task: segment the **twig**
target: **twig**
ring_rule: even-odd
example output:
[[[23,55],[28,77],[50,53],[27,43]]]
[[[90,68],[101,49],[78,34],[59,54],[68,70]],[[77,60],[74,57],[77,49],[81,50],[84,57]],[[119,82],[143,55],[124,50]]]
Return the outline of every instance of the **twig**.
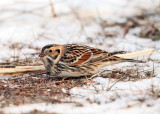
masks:
[[[53,0],[50,0],[50,4],[52,15],[52,17],[56,17],[55,10],[54,9],[54,5],[52,1]]]

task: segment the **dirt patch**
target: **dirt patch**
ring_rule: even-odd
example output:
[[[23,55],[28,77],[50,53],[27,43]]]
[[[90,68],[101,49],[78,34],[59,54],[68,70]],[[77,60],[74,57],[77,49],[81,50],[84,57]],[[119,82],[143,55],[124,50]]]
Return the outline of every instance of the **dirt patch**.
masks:
[[[148,38],[154,40],[152,41],[160,40],[160,28],[156,27],[153,25],[151,26],[142,27],[141,31],[139,36],[143,38]]]
[[[49,77],[45,75],[29,75],[27,76],[15,76],[6,80],[0,80],[0,93],[1,99],[0,97],[1,104],[0,102],[1,107],[11,106],[15,105],[19,105],[29,103],[39,103],[43,102],[56,103],[60,103],[63,101],[60,101],[66,97],[70,96],[68,92],[64,92],[74,87],[78,87],[81,86],[86,83],[86,79],[84,78],[68,78],[64,80],[55,78]]]
[[[0,82],[0,97],[1,95],[0,102],[0,106],[3,107],[9,106],[20,105],[28,103],[39,103],[43,102],[52,103],[67,103],[71,101],[67,101],[63,100],[68,97],[70,97],[69,90],[74,87],[81,87],[86,84],[89,83],[93,83],[92,81],[85,77],[73,78],[68,78],[64,79],[58,78],[54,78],[50,76],[47,74],[29,74],[31,75],[19,76],[14,76],[8,79],[1,79]],[[118,69],[104,74],[101,74],[102,77],[107,78],[117,79],[121,81],[136,81],[141,79],[154,77],[153,73],[149,71],[144,72],[140,72],[133,69],[129,69],[125,71]]]
[[[159,21],[160,20],[156,19],[160,17],[160,11],[156,11],[158,12],[154,12],[148,13],[150,12],[146,13],[148,12],[143,13],[140,15],[134,16],[132,17],[128,17],[127,16],[126,21],[122,22],[109,22],[106,20],[101,20],[100,25],[104,31],[104,35],[106,38],[109,37],[117,37],[120,33],[117,32],[117,30],[110,31],[108,32],[104,30],[108,27],[115,27],[119,26],[123,31],[124,32],[123,35],[124,39],[127,33],[128,34],[130,30],[134,29],[135,28],[140,28],[140,33],[136,34],[135,35],[141,38],[153,39],[151,40],[155,41],[160,40],[160,26]]]
[[[120,81],[137,81],[143,79],[155,77],[154,73],[151,71],[143,71],[136,69],[129,69],[125,70],[121,69],[116,69],[112,71],[109,73],[103,74],[102,77],[107,78],[118,79]]]

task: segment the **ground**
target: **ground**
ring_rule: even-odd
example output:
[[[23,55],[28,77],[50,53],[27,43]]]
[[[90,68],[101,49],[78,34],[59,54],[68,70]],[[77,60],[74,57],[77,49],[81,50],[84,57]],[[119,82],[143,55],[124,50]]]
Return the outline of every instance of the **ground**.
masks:
[[[59,78],[54,78],[48,74],[29,74],[11,77],[7,76],[0,77],[0,113],[72,113],[135,113],[139,114],[144,113],[160,113],[160,99],[160,44],[160,0],[111,0],[75,0],[47,0],[6,0],[4,1],[0,1],[0,40],[1,46],[0,67],[7,65],[13,66],[18,65],[39,64],[40,60],[38,56],[42,47],[48,44],[54,44],[79,43],[99,48],[110,52],[117,51],[121,51],[132,52],[145,50],[150,48],[154,48],[155,52],[149,55],[143,57],[135,58],[147,62],[142,64],[132,63],[123,63],[107,66],[103,69],[93,79],[89,79],[89,77],[67,78],[63,79]]]

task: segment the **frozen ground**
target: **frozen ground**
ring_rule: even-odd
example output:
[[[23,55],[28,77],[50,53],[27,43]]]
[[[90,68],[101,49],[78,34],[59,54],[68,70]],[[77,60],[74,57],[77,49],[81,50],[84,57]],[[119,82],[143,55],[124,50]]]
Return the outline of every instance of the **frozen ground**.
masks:
[[[45,103],[23,104],[25,105],[4,107],[0,109],[3,113],[28,113],[34,110],[45,112],[66,113],[135,113],[139,114],[144,113],[150,114],[151,113],[160,113],[160,63],[160,40],[156,41],[145,38],[141,38],[135,35],[140,33],[140,27],[136,27],[132,29],[123,38],[124,29],[118,25],[112,26],[103,26],[105,20],[109,25],[113,23],[125,23],[128,17],[133,17],[141,15],[145,12],[150,13],[156,12],[160,6],[160,0],[56,0],[52,1],[42,0],[6,0],[4,1],[0,1],[0,44],[1,51],[0,62],[3,62],[7,60],[11,61],[16,59],[12,57],[17,57],[21,59],[28,57],[38,57],[38,53],[43,46],[47,44],[58,43],[58,44],[73,43],[79,43],[89,45],[109,51],[114,51],[123,50],[129,52],[144,50],[150,48],[155,48],[157,53],[139,58],[148,61],[147,63],[136,66],[135,64],[127,63],[122,63],[107,67],[107,69],[113,69],[117,68],[127,70],[125,69],[132,68],[152,72],[155,77],[151,78],[142,79],[134,81],[118,81],[115,79],[96,77],[91,81],[94,83],[89,83],[80,87],[75,87],[69,90],[62,89],[62,92],[66,92],[70,94],[70,97],[61,100],[73,102],[75,103],[63,103],[57,104]],[[160,16],[155,15],[149,18],[151,22],[157,23],[160,22]],[[54,18],[51,5],[53,5],[56,16]],[[0,96],[0,100],[4,97]],[[160,30],[160,25],[158,25]],[[111,35],[107,36],[111,33]],[[34,53],[34,55],[30,55]]]

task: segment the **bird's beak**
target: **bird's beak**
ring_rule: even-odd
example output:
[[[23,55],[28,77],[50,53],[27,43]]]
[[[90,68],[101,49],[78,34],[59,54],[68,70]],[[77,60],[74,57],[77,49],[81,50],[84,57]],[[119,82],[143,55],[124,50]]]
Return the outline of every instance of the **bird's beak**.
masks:
[[[39,55],[39,57],[43,57],[46,56],[42,51]]]

